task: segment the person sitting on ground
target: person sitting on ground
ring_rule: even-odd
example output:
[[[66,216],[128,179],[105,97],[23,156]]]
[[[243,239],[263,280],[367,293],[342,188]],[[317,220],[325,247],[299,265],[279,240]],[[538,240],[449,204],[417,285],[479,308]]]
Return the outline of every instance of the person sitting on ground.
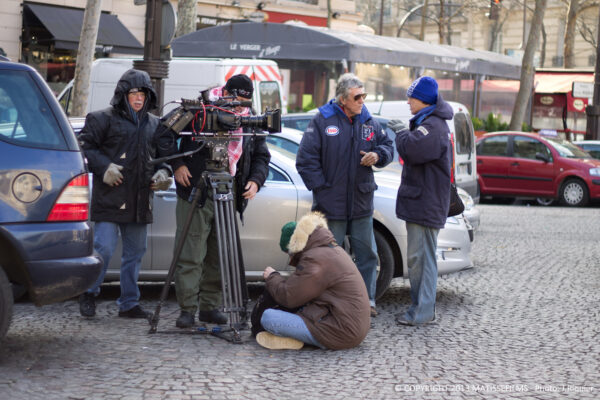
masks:
[[[325,216],[318,212],[312,212],[302,217],[297,224],[294,221],[283,226],[280,247],[291,255],[290,264],[296,268],[294,273],[286,278],[269,266],[262,272],[266,282],[266,289],[277,303],[288,309],[298,308],[296,314],[272,308],[265,309],[260,321],[265,331],[257,333],[256,340],[261,346],[271,349],[301,349],[305,343],[325,349],[345,349],[358,346],[366,336],[370,327],[370,304],[366,288],[362,277],[351,258],[335,241],[333,234],[328,228]]]

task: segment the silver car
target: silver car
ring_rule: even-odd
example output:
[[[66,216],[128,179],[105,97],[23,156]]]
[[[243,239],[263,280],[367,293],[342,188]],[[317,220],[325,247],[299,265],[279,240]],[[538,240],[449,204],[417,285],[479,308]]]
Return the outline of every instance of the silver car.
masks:
[[[249,202],[245,212],[243,225],[238,221],[246,270],[247,281],[262,281],[262,272],[267,265],[280,270],[289,270],[288,255],[279,249],[279,240],[282,226],[287,222],[296,220],[311,210],[312,194],[306,188],[295,167],[295,151],[288,151],[269,142],[269,147],[272,156],[267,181],[255,198]],[[399,182],[397,174],[382,172],[376,174],[376,181],[379,188],[375,193],[374,225],[380,263],[377,284],[377,297],[381,296],[389,286],[393,277],[408,276],[406,257],[406,230],[404,221],[397,219],[395,215],[395,199]],[[160,281],[164,278],[171,262],[174,246],[176,193],[174,184],[169,190],[155,192],[154,207],[154,223],[148,227],[148,249],[142,261],[140,280]],[[470,252],[471,244],[465,219],[461,217],[450,217],[438,237],[438,274],[443,275],[471,267]],[[106,275],[106,281],[119,279],[120,249],[116,250]],[[81,130],[83,120],[71,120],[75,131]],[[278,138],[276,133],[269,138]]]

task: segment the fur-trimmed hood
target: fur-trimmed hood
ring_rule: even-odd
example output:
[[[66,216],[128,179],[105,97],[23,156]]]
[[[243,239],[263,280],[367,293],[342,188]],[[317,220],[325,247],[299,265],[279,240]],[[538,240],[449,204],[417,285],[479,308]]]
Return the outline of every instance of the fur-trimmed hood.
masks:
[[[323,213],[317,212],[312,212],[300,218],[292,235],[288,247],[288,251],[291,255],[303,251],[306,247],[310,236],[317,228],[322,227],[328,229],[327,221]],[[329,233],[332,239],[333,235]]]

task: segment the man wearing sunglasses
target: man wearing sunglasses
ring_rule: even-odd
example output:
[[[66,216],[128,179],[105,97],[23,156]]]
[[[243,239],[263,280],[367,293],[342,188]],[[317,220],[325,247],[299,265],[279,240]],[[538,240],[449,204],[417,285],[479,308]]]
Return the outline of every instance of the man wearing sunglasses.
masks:
[[[393,144],[364,106],[366,95],[363,84],[355,74],[348,73],[341,76],[336,87],[336,97],[320,108],[304,134],[297,155],[296,167],[307,188],[313,192],[313,210],[320,211],[326,215],[329,228],[333,234],[337,243],[343,245],[347,234],[354,253],[357,267],[365,283],[371,306],[371,316],[377,316],[375,305],[377,254],[373,229],[374,192],[377,188],[374,178],[372,166],[382,168],[391,162],[394,153]]]

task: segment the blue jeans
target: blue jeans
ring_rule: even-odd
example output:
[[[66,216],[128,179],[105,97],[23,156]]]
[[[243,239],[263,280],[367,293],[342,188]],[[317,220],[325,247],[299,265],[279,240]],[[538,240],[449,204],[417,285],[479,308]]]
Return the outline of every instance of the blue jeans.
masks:
[[[377,249],[374,236],[372,216],[349,220],[328,220],[328,225],[330,230],[333,234],[336,241],[340,246],[344,246],[344,238],[348,232],[351,247],[355,257],[355,262],[360,273],[365,283],[371,306],[375,306],[376,283],[377,277]]]
[[[289,337],[320,348],[325,349],[312,335],[301,317],[295,314],[280,310],[270,308],[265,310],[261,318],[261,324],[265,330],[275,335],[282,337]]]
[[[142,258],[146,250],[147,230],[147,224],[130,223],[96,222],[94,226],[94,248],[100,255],[104,264],[102,273],[94,284],[87,292],[97,296],[100,292],[100,285],[103,283],[105,274],[116,247],[117,243],[119,229],[122,237],[122,255],[120,271],[120,281],[121,295],[117,301],[120,311],[127,311],[139,304],[140,293],[137,283]]]
[[[439,229],[431,228],[417,224],[406,222],[407,234],[407,259],[410,285],[411,305],[405,315],[406,320],[417,324],[429,322],[435,318],[435,309],[437,278],[437,261],[436,257],[437,239]]]

